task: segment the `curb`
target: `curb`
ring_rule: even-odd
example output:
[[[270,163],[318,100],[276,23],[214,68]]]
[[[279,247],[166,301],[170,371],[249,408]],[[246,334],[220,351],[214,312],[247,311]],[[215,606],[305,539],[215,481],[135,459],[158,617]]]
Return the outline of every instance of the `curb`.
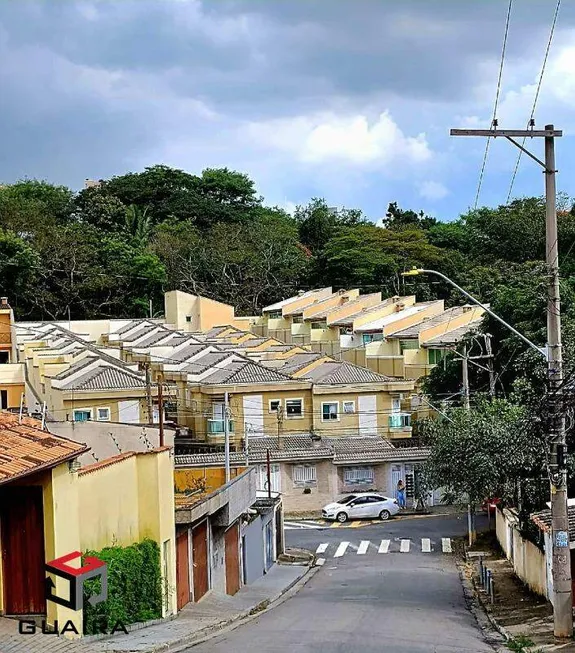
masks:
[[[508,651],[508,647],[501,647],[501,645],[513,638],[503,627],[501,627],[489,612],[486,604],[481,596],[473,579],[469,580],[464,573],[465,569],[463,563],[457,563],[458,569],[463,589],[464,597],[468,608],[476,620],[488,644],[498,651]]]
[[[301,576],[293,581],[275,596],[269,599],[265,599],[259,603],[229,619],[169,642],[164,643],[141,650],[140,653],[179,653],[205,642],[213,638],[248,622],[275,608],[300,590],[322,567],[309,566],[307,571]],[[124,649],[108,649],[104,653],[129,653]]]
[[[291,583],[272,599],[267,599],[236,617],[218,625],[206,628],[204,633],[197,633],[184,641],[184,639],[172,644],[165,648],[148,650],[144,653],[155,653],[158,651],[165,651],[168,653],[179,653],[210,640],[217,636],[230,631],[257,618],[281,604],[290,598],[300,590],[322,567],[310,567],[305,574]]]

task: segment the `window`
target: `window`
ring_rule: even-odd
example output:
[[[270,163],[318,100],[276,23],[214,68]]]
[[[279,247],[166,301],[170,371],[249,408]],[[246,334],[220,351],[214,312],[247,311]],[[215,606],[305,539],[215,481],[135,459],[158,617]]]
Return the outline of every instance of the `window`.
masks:
[[[297,418],[303,416],[303,399],[286,399],[285,404],[286,410],[286,414],[288,418]]]
[[[101,408],[97,408],[97,420],[100,421],[110,421],[110,408],[108,407],[103,407]]]
[[[350,327],[340,327],[339,333],[341,334],[339,335],[352,335],[353,333],[353,329]]]
[[[311,323],[311,329],[323,329],[327,327],[327,326],[326,322],[317,322],[317,321]]]
[[[397,413],[389,416],[389,428],[407,428],[411,426],[411,415],[407,413]]]
[[[186,316],[186,322],[190,323],[192,320],[192,316],[188,316],[190,315]]]
[[[392,405],[391,410],[394,414],[401,411],[401,399],[393,396],[392,401]]]
[[[282,317],[282,311],[280,310],[273,310],[275,311],[270,311],[268,314],[268,318],[271,319],[281,319]]]
[[[416,338],[412,339],[406,340],[400,340],[400,348],[402,354],[405,350],[419,349],[419,340]]]
[[[281,404],[281,400],[270,400],[269,403],[269,411],[270,413],[277,412],[279,411]]]
[[[350,414],[355,413],[355,402],[353,401],[344,401],[343,404],[343,413],[346,414]]]
[[[78,410],[74,410],[73,414],[74,418],[74,421],[81,422],[88,421],[92,419],[92,414],[90,409],[82,409]]]
[[[435,365],[440,363],[443,359],[445,355],[445,350],[439,349],[428,349],[428,363],[431,365]]]
[[[295,486],[315,486],[317,482],[316,473],[316,466],[313,464],[301,464],[293,466],[293,481]]]
[[[322,404],[322,421],[339,420],[339,406],[338,402],[327,402]]]
[[[0,351],[0,364],[6,364],[10,363],[10,353],[7,351]]]
[[[296,314],[292,316],[292,323],[297,324],[303,323],[303,315],[301,314]]]
[[[373,467],[346,467],[344,470],[344,485],[369,485],[373,484],[374,478],[374,472]]]
[[[376,341],[383,341],[383,333],[367,333],[362,335],[362,341],[364,345]]]
[[[276,463],[272,463],[270,466],[270,470],[271,492],[281,492],[281,478],[280,465]],[[259,465],[258,484],[257,490],[262,491],[268,491],[268,475],[267,465]]]

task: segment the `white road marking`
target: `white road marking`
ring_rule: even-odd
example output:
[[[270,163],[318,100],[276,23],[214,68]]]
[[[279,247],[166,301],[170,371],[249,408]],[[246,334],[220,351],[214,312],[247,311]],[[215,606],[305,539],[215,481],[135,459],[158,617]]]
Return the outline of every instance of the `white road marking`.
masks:
[[[362,555],[366,553],[369,547],[370,542],[368,541],[361,541],[361,542],[358,549],[357,554]]]
[[[410,540],[408,539],[402,539],[401,541],[400,548],[400,552],[407,553],[409,553],[410,549]]]
[[[378,550],[378,553],[388,553],[390,545],[390,540],[382,540]]]
[[[452,553],[452,549],[451,540],[450,538],[442,538],[442,547],[443,553]]]
[[[316,550],[316,554],[320,554],[325,553],[328,547],[328,543],[320,543]]]
[[[350,543],[348,542],[341,542],[338,547],[334,555],[334,558],[341,557],[344,555]]]
[[[428,538],[422,538],[421,542],[422,552],[431,552],[431,540]]]
[[[325,563],[325,558],[317,558],[316,561],[316,565],[319,566],[323,566]]]

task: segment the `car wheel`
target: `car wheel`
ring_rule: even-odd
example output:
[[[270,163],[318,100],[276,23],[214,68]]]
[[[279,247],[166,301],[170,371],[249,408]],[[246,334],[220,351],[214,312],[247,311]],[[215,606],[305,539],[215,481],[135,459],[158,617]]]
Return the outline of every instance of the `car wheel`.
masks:
[[[391,516],[390,512],[387,510],[382,510],[379,515],[379,518],[383,521],[389,520]]]
[[[341,523],[345,523],[347,521],[348,517],[346,513],[344,512],[339,512],[336,517],[337,521]]]

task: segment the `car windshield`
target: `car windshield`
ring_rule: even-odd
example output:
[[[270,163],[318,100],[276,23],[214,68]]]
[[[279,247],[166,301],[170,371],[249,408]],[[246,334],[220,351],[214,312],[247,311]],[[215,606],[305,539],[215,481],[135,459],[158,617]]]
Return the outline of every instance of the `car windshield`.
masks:
[[[338,504],[345,505],[357,497],[354,495],[349,495],[337,501]]]

